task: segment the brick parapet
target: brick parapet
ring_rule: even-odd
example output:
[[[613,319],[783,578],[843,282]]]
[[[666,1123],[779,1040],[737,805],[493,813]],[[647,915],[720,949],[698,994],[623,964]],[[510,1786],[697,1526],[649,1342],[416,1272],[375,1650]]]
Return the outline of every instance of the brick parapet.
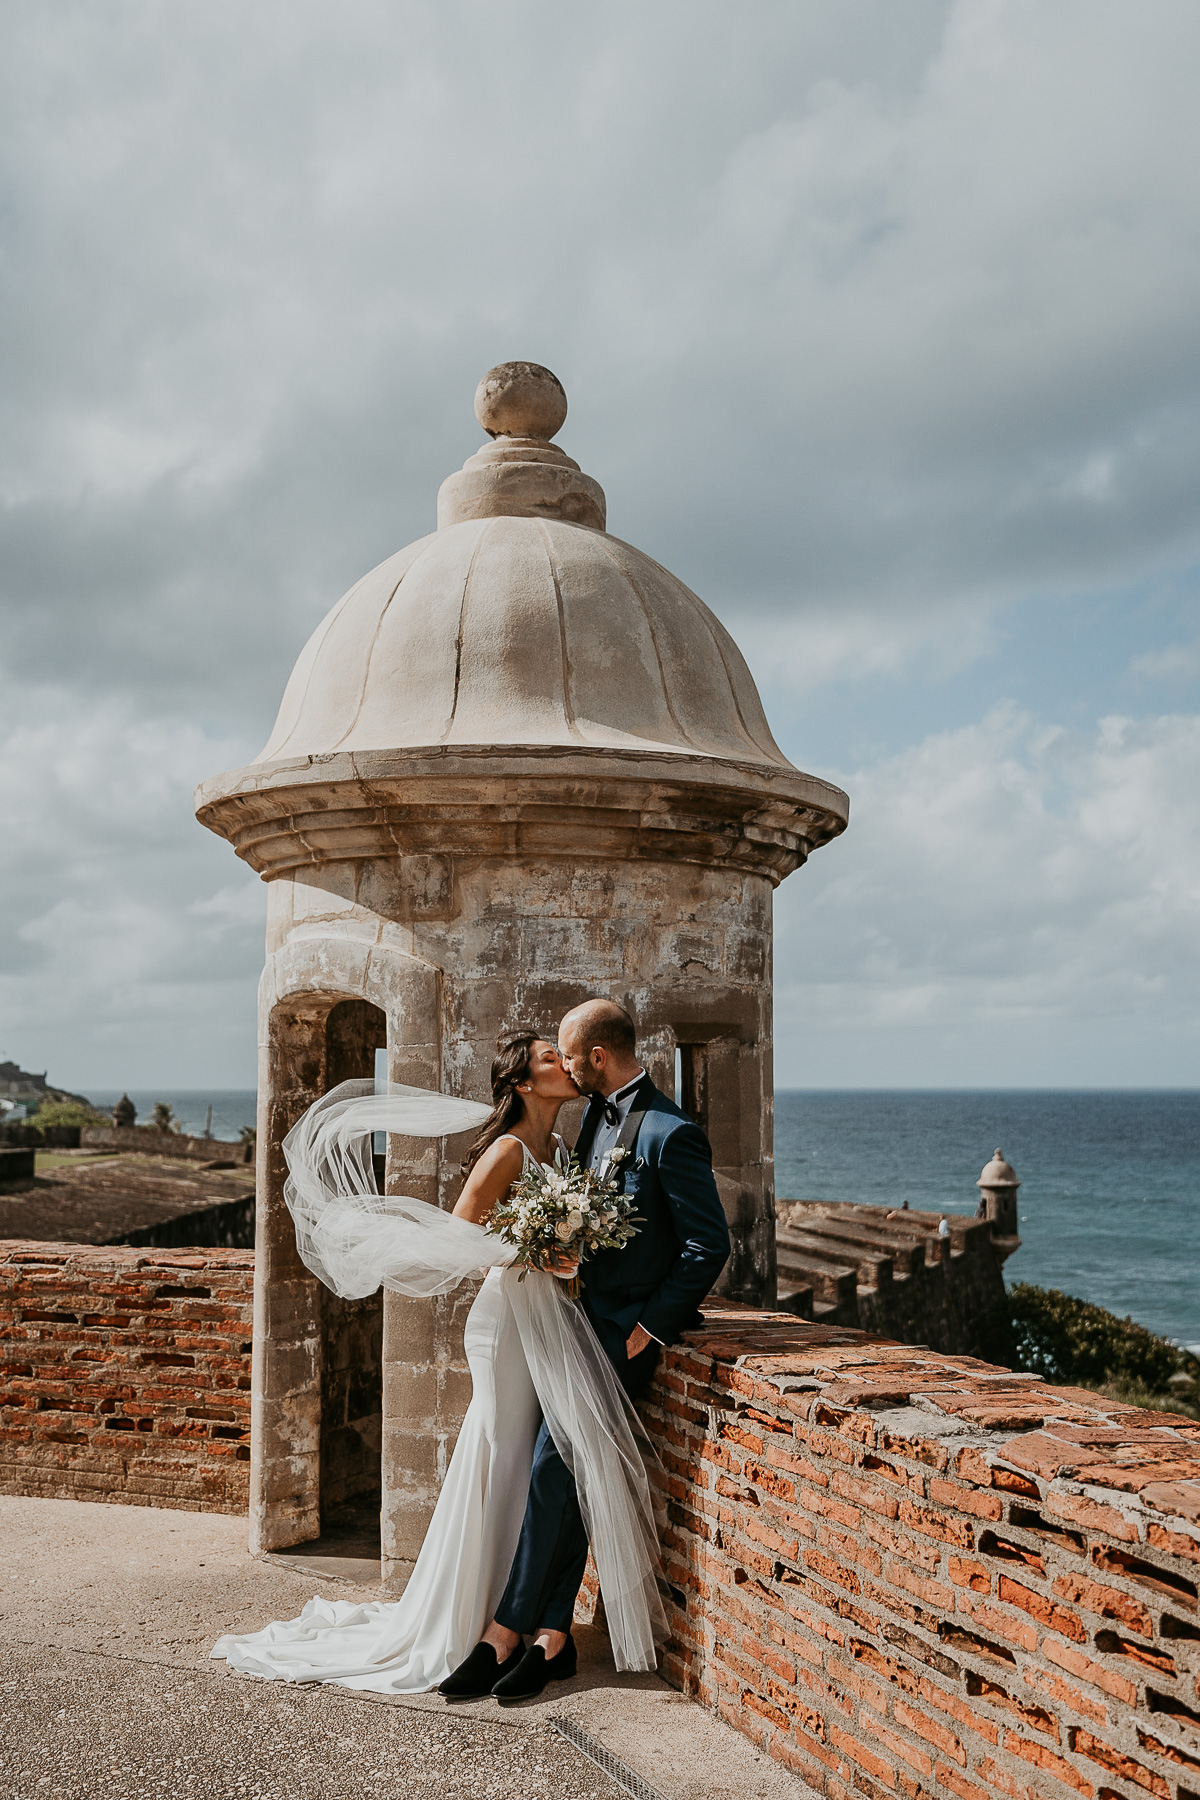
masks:
[[[669,1681],[713,1708],[830,1800],[867,1796],[1106,1800],[1198,1800],[1200,1785],[1200,1423],[1122,1406],[964,1357],[944,1356],[848,1330],[727,1306],[707,1311],[704,1328],[668,1350],[643,1412],[662,1456],[660,1486],[672,1640],[663,1665]]]
[[[9,1240],[0,1242],[0,1492],[130,1503],[232,1513],[246,1511],[249,1488],[250,1354],[254,1252],[225,1250],[156,1251]]]

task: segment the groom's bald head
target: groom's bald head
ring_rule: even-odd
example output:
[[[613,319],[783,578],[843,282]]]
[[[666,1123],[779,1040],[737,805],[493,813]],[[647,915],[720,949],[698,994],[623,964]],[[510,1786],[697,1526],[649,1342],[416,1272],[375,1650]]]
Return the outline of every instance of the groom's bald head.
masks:
[[[583,1003],[566,1014],[560,1027],[560,1040],[565,1029],[573,1035],[581,1035],[586,1049],[599,1046],[615,1054],[632,1058],[636,1050],[636,1029],[633,1019],[627,1011],[613,1000],[598,998]]]
[[[565,1064],[581,1092],[608,1094],[623,1086],[637,1074],[635,1024],[629,1013],[615,1001],[599,998],[582,1003],[566,1014],[559,1027],[558,1044]]]

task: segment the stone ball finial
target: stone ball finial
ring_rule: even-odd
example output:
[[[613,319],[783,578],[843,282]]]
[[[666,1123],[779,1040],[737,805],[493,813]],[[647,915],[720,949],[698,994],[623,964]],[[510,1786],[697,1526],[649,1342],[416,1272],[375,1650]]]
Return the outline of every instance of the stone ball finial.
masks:
[[[993,1158],[983,1169],[976,1185],[982,1188],[1017,1188],[1021,1185],[1014,1170],[1004,1157],[1001,1148],[994,1150]]]
[[[528,362],[510,362],[492,367],[477,386],[474,403],[476,418],[489,437],[525,437],[547,442],[560,430],[567,416],[567,398],[562,384],[548,368]]]

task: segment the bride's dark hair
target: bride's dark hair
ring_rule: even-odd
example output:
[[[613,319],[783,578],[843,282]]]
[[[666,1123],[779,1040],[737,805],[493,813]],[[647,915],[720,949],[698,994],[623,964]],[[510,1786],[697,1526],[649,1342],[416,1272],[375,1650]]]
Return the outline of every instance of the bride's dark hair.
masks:
[[[494,1106],[490,1116],[485,1122],[461,1165],[461,1173],[465,1178],[491,1144],[511,1129],[523,1114],[524,1104],[516,1086],[530,1076],[532,1046],[540,1040],[540,1034],[532,1031],[523,1031],[500,1038],[491,1069],[491,1083]]]

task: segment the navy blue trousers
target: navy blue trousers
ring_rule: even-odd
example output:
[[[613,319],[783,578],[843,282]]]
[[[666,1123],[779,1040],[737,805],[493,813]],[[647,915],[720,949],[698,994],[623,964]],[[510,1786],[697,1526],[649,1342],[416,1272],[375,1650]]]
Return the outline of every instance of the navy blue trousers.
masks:
[[[520,1537],[506,1589],[496,1610],[496,1622],[526,1637],[543,1629],[569,1633],[589,1547],[573,1477],[562,1460],[543,1421],[536,1441],[529,1493]],[[629,1397],[636,1400],[651,1383],[661,1348],[654,1342],[634,1358],[613,1366]]]

